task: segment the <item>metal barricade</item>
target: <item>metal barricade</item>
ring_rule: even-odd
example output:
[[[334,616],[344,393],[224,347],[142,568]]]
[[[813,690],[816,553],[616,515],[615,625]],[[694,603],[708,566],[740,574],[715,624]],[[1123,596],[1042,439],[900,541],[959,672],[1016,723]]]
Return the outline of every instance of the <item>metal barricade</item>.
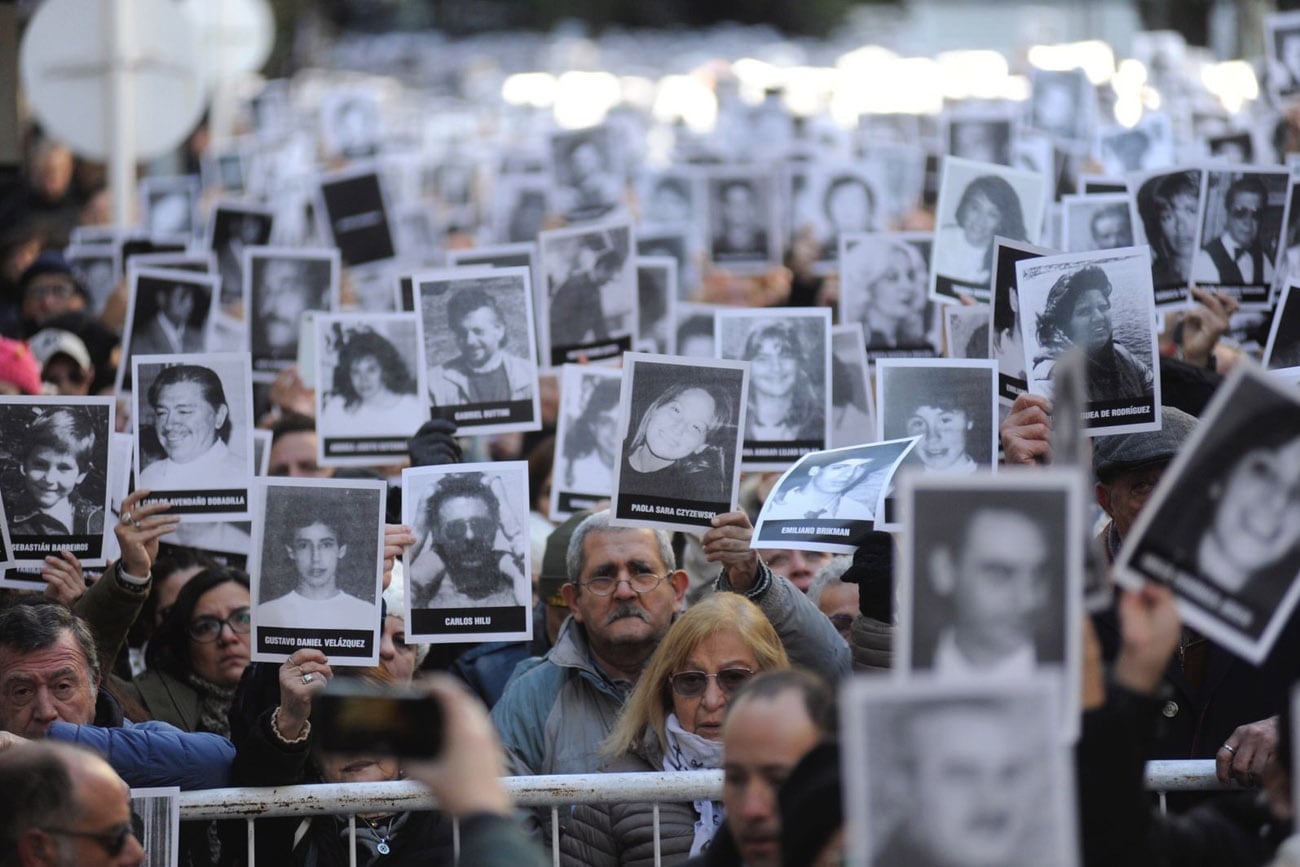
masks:
[[[353,842],[350,863],[355,864],[355,822],[357,814],[371,812],[394,812],[435,809],[436,803],[426,788],[416,782],[397,782],[307,785],[264,788],[233,788],[185,792],[179,798],[181,820],[218,820],[241,819],[248,821],[250,860],[252,865],[255,819],[292,816],[347,815]],[[517,806],[528,808],[550,807],[553,862],[559,865],[558,809],[575,804],[639,802],[654,804],[655,865],[660,864],[658,804],[721,798],[722,771],[713,771],[600,774],[504,778],[503,783]],[[1214,760],[1149,761],[1146,772],[1145,787],[1152,792],[1219,790]],[[459,828],[453,836],[459,849]]]

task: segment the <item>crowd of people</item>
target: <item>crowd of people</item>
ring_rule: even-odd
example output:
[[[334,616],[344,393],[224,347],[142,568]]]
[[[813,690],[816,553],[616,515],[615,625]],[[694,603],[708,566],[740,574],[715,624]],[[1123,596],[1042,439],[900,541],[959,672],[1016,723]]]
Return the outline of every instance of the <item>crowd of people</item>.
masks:
[[[1183,163],[1139,161],[1117,179],[1101,142],[1083,142],[1099,90],[1080,77],[1044,78],[1031,107],[980,105],[1024,118],[949,197],[952,222],[936,222],[942,158],[956,153],[963,107],[954,105],[947,129],[895,137],[833,131],[768,97],[748,105],[720,72],[711,136],[625,106],[592,133],[560,131],[517,107],[458,105],[459,115],[483,121],[495,109],[514,122],[436,131],[417,146],[378,86],[353,110],[326,111],[320,92],[272,81],[245,107],[240,138],[213,141],[200,128],[177,155],[204,215],[244,210],[271,223],[211,232],[106,225],[104,170],[31,123],[20,178],[0,192],[0,395],[116,398],[118,434],[140,428],[134,490],[108,507],[86,491],[132,469],[87,458],[100,432],[75,408],[0,417],[0,480],[7,482],[4,540],[103,536],[107,568],[57,549],[0,600],[0,864],[141,864],[144,856],[127,789],[423,781],[439,809],[364,812],[354,821],[321,813],[259,820],[252,853],[243,822],[183,822],[178,842],[181,865],[437,863],[544,864],[553,838],[563,865],[1070,865],[1252,865],[1300,863],[1291,835],[1291,688],[1300,672],[1300,624],[1290,615],[1254,661],[1182,619],[1175,586],[1112,582],[1109,569],[1147,521],[1183,546],[1172,555],[1242,603],[1267,608],[1300,575],[1299,408],[1249,414],[1180,466],[1232,367],[1252,367],[1280,310],[1272,285],[1286,253],[1277,192],[1247,173],[1223,184],[1212,229],[1197,146],[1246,119],[1169,90],[1164,113],[1188,131]],[[904,468],[948,479],[1066,464],[1089,483],[1100,600],[1087,614],[1053,558],[1075,548],[1043,530],[1039,503],[938,495],[931,509],[953,515],[922,557],[904,557],[897,537],[874,529],[852,554],[755,546],[758,515],[790,521],[900,521],[873,459],[824,457],[777,495],[778,472],[746,472],[737,497],[696,535],[624,523],[603,506],[557,515],[550,487],[613,500],[621,494],[727,502],[738,440],[824,442],[828,416],[843,414],[841,359],[790,308],[830,308],[869,361],[940,355],[943,304],[986,309],[984,357],[1002,364],[947,377],[945,388],[902,387],[878,420],[870,394],[837,445],[913,439]],[[1079,694],[1063,727],[1075,749],[1049,798],[1022,780],[1059,759],[1057,745],[1014,739],[990,705],[918,704],[885,768],[888,809],[855,818],[862,733],[848,730],[847,683],[890,671],[977,686],[1048,669]],[[609,282],[640,254],[678,249],[671,287],[622,350],[674,346],[683,357],[711,342],[715,307],[774,308],[739,342],[749,390],[733,394],[665,368],[663,388],[638,404],[611,379],[588,382],[558,443],[559,381],[546,350],[604,351],[619,341],[636,300],[609,298]],[[359,579],[357,514],[305,496],[278,510],[289,544],[251,577],[248,523],[189,520],[149,493],[216,488],[250,464],[231,440],[232,420],[266,432],[259,472],[275,477],[385,479],[381,606],[340,590]],[[1152,324],[1112,321],[1112,279],[1098,266],[1062,275],[1032,318],[999,268],[997,239],[1065,247],[1058,200],[1085,177],[1109,175],[1132,200],[1091,213],[1085,228],[1099,247],[1129,248],[1140,226],[1150,250],[1151,290],[1184,292],[1160,334],[1160,356],[1150,367],[1117,337]],[[339,682],[419,689],[442,706],[444,742],[434,758],[321,751],[313,724],[321,694]],[[399,282],[475,247],[537,267],[537,233],[614,219],[644,232],[645,249],[629,249],[604,230],[579,241],[528,335],[504,293],[461,287],[435,299]],[[722,770],[721,795],[682,803],[588,803],[515,811],[500,776]],[[1161,393],[1158,426],[1093,437],[1088,461],[1060,453],[1060,437],[1079,425],[1041,394],[1001,392],[1002,420],[990,415],[1002,380],[1050,379],[1072,352],[1086,352],[1089,383],[1113,398]],[[282,662],[254,662],[253,621],[304,618],[378,630],[378,665],[356,667],[318,647],[295,647]],[[530,640],[423,644],[406,641],[412,608],[531,607]],[[480,469],[442,482],[414,526],[402,524],[401,468],[526,460],[530,514],[511,514],[502,478]],[[151,375],[133,419],[129,355],[251,352],[252,394],[235,395],[207,365],[177,363]],[[425,357],[360,321],[315,333],[312,314],[414,310],[436,303],[444,332],[419,332]],[[1145,761],[1213,758],[1222,793],[1171,796],[1160,813],[1142,788]],[[343,216],[312,185],[345,168],[382,175],[388,205]],[[1034,136],[1048,136],[1052,167],[1035,173],[1052,203],[1041,225],[1002,169],[1035,175],[1014,153]],[[325,435],[403,439],[406,453],[374,467],[329,460]],[[505,433],[477,433],[441,409],[529,403],[541,414]],[[876,159],[900,146],[914,150],[915,190],[894,190]],[[899,634],[898,590],[950,619]],[[1171,465],[1179,469],[1171,501],[1194,507],[1139,517]],[[1294,114],[1258,101],[1249,123],[1277,122],[1287,161]],[[371,259],[346,234],[379,225],[392,254]],[[89,265],[108,258],[111,289],[98,294]],[[1269,302],[1238,314],[1254,284],[1268,284]],[[1049,804],[1077,804],[1077,824],[1049,817]],[[821,216],[804,225],[796,217],[811,189]],[[337,355],[332,378],[317,375],[316,353]],[[497,544],[528,537],[529,559]],[[1026,359],[1025,334],[1048,354]]]

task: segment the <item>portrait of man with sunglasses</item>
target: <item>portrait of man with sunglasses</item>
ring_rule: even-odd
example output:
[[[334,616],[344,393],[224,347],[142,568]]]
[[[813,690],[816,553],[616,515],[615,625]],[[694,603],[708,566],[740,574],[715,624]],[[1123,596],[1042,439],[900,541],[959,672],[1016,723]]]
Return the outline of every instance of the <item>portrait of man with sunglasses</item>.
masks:
[[[1234,173],[1212,172],[1210,178],[1211,200],[1207,203],[1202,232],[1202,247],[1196,252],[1190,275],[1193,282],[1199,285],[1235,287],[1271,287],[1274,276],[1273,266],[1280,229],[1281,194],[1275,207],[1269,208],[1269,189],[1260,173],[1241,174],[1227,185],[1223,208],[1217,219],[1212,206],[1216,179],[1220,179],[1220,186]]]
[[[525,576],[522,547],[526,542],[522,524],[512,507],[500,473],[469,472],[445,475],[424,504],[423,519],[426,529],[411,561],[410,583],[414,608],[454,608],[458,609],[529,606],[529,582]]]

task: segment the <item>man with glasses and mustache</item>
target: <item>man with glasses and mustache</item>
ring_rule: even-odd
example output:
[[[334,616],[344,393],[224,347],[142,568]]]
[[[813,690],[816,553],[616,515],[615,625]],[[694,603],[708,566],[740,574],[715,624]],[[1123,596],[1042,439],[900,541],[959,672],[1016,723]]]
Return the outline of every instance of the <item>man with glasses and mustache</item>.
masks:
[[[145,863],[145,852],[133,829],[129,788],[108,763],[90,751],[53,743],[28,743],[0,754],[0,849],[7,853],[5,863],[30,867],[136,867]]]
[[[1264,184],[1255,176],[1244,176],[1234,181],[1229,187],[1225,197],[1225,230],[1197,251],[1191,271],[1192,282],[1214,285],[1235,286],[1271,285],[1273,278],[1273,266],[1269,255],[1260,244],[1259,231],[1268,197]]]
[[[677,568],[670,535],[665,531],[611,526],[608,510],[588,516],[573,532],[567,552],[568,581],[560,590],[571,612],[548,655],[523,662],[492,713],[515,774],[591,773],[601,765],[600,749],[635,682],[677,614],[682,610],[689,576]],[[811,669],[833,682],[850,673],[850,651],[829,621],[791,582],[773,573],[750,547],[752,528],[744,512],[730,512],[716,516],[701,541],[706,560],[723,565],[713,592],[740,592],[760,607],[778,633],[793,663]]]
[[[501,503],[507,501],[492,490],[491,483],[501,484],[498,476],[488,481],[482,473],[447,476],[430,497],[425,508],[429,530],[427,556],[422,552],[412,563],[410,579],[414,608],[466,608],[524,606],[531,602],[520,595],[529,584],[525,579],[520,555],[513,550],[503,551],[495,547],[499,529],[509,537],[517,537],[522,528],[518,520],[503,521]]]

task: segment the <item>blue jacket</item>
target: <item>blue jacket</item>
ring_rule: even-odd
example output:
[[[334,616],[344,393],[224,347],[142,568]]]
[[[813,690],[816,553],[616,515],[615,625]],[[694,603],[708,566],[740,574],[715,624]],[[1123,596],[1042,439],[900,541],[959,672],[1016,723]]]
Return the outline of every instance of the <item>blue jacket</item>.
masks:
[[[85,746],[101,754],[131,788],[178,786],[183,790],[217,788],[229,785],[230,769],[236,751],[230,740],[215,734],[185,732],[167,723],[154,721],[139,723],[124,721],[117,727],[55,722],[46,735],[52,739]]]

